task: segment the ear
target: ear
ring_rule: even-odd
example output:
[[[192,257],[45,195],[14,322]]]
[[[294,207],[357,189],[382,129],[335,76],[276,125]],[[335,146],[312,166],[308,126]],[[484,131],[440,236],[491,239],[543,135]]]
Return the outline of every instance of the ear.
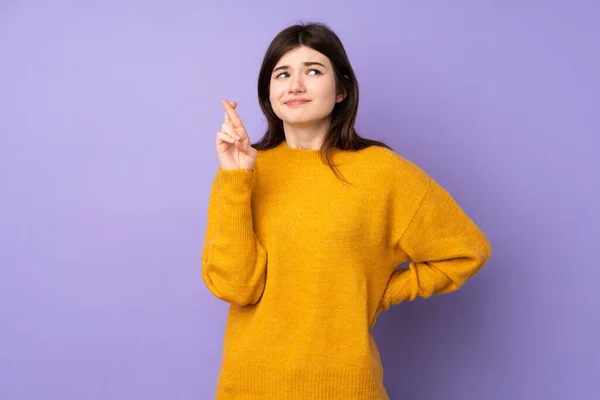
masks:
[[[339,93],[336,97],[336,103],[338,103],[344,100],[347,96],[347,92],[342,92],[344,93]],[[349,80],[349,77],[346,75],[344,75],[344,78],[348,80]]]

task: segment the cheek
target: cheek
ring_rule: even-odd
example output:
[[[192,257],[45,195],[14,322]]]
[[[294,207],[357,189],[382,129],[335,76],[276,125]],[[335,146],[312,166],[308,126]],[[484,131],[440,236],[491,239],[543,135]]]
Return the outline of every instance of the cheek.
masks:
[[[269,97],[271,101],[273,107],[279,106],[279,102],[283,94],[283,90],[279,87],[276,85],[271,85],[270,88]]]
[[[313,88],[313,92],[318,93],[318,97],[327,102],[331,101],[335,101],[336,94],[335,91],[335,84],[332,82],[318,82],[320,83]]]
[[[281,93],[282,94],[284,89],[282,84],[280,82],[276,81],[271,81],[270,86],[270,96],[273,98],[281,97]]]
[[[280,100],[282,96],[282,90],[275,85],[271,85],[270,88],[269,94],[269,98],[271,105],[271,107],[278,118],[282,119],[282,116],[281,111],[282,107],[280,103]]]

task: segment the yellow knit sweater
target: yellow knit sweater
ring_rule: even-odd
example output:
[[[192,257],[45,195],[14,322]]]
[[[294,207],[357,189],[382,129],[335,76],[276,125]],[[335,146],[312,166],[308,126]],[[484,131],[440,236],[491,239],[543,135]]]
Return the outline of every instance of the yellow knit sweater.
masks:
[[[202,254],[202,273],[205,284],[214,295],[230,304],[224,340],[223,358],[217,385],[217,400],[297,400],[373,400],[389,399],[383,384],[383,372],[377,346],[370,331],[379,312],[403,301],[455,291],[481,268],[491,255],[490,244],[482,232],[443,188],[415,164],[387,149],[375,146],[355,152],[336,151],[334,159],[349,185],[338,180],[328,166],[321,161],[318,150],[302,150],[289,147],[284,140],[277,148],[259,152],[253,171],[219,169],[213,182],[209,203],[206,237]],[[408,268],[396,268],[408,260]]]

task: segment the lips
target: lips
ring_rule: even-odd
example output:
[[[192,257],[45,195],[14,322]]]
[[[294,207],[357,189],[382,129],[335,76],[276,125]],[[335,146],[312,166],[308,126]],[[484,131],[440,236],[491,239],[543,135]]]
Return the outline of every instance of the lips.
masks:
[[[285,104],[289,106],[295,106],[305,104],[309,102],[311,100],[302,99],[299,99],[295,100],[291,100],[286,102]]]

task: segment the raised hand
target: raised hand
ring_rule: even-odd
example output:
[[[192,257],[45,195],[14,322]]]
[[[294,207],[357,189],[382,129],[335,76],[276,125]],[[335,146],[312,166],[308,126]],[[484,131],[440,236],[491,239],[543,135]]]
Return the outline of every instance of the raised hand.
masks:
[[[222,104],[225,109],[225,115],[221,130],[217,133],[216,142],[216,149],[221,168],[227,170],[241,169],[252,170],[256,161],[257,154],[257,150],[251,147],[249,137],[235,108],[238,104],[234,101],[230,103],[226,100],[221,100]]]

